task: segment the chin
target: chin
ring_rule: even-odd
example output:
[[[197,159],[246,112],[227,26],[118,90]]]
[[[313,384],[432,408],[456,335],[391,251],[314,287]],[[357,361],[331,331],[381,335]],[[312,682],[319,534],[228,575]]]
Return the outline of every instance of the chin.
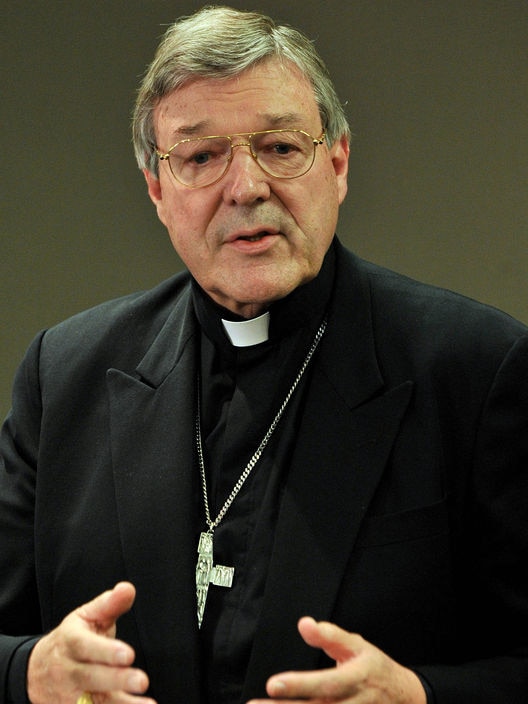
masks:
[[[271,304],[285,297],[305,281],[296,281],[289,283],[284,282],[280,285],[266,285],[247,287],[242,291],[239,292],[235,300],[239,301],[243,301],[247,304],[259,305],[263,308],[267,308]]]
[[[317,273],[310,271],[287,271],[287,265],[277,271],[277,267],[269,276],[255,276],[251,277],[251,273],[246,271],[246,276],[241,276],[239,271],[237,278],[233,277],[227,287],[218,287],[211,296],[221,305],[239,314],[246,315],[245,310],[257,311],[247,317],[253,317],[259,313],[264,311],[273,303],[287,296],[295,289],[311,280]]]

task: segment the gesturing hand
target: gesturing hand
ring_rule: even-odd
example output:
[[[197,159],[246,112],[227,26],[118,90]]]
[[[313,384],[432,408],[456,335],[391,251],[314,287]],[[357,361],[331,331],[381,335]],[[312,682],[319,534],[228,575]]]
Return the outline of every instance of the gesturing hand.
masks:
[[[132,695],[144,693],[148,687],[148,677],[144,672],[131,666],[135,658],[134,650],[127,644],[115,639],[117,618],[131,608],[135,598],[135,590],[132,584],[123,582],[70,613],[57,628],[39,640],[31,653],[28,665],[27,686],[29,699],[34,704],[73,704],[84,691],[92,692],[95,704],[156,704],[152,700]]]
[[[306,672],[287,672],[273,676],[268,680],[267,691],[272,700],[254,700],[248,704],[271,704],[275,702],[311,702],[315,704],[426,704],[426,695],[419,679],[415,673],[397,663],[380,650],[357,634],[349,633],[333,624],[325,622],[318,623],[311,618],[305,617],[300,620],[298,626],[301,635],[307,644],[321,649],[337,663],[335,668]]]

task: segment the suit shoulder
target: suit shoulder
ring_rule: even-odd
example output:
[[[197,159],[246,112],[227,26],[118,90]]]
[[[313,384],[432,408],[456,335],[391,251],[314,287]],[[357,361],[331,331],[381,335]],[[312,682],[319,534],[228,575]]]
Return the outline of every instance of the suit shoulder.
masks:
[[[457,337],[486,335],[488,339],[494,336],[512,339],[528,335],[528,327],[505,312],[491,305],[480,302],[465,295],[442,287],[423,282],[375,264],[362,260],[356,260],[358,266],[364,273],[368,281],[373,314],[384,326],[392,323],[397,326],[424,331],[435,329],[438,335],[441,331],[449,332]]]
[[[109,350],[114,354],[121,349],[130,349],[139,352],[150,345],[164,324],[177,303],[188,289],[190,278],[187,272],[182,272],[161,283],[150,290],[132,293],[100,304],[76,314],[52,327],[43,334],[42,354],[56,362],[73,354],[77,355],[79,359],[88,355],[93,355],[99,350]]]
[[[519,343],[523,346],[528,344],[528,327],[502,311],[455,292],[419,281],[359,258],[345,249],[339,262],[338,279],[341,283],[338,296],[343,316],[353,328],[359,325],[358,329],[371,340],[380,368],[389,376],[406,375],[410,378],[435,372],[444,379],[446,371],[456,369],[473,378],[477,368],[482,378],[491,379],[511,350]]]

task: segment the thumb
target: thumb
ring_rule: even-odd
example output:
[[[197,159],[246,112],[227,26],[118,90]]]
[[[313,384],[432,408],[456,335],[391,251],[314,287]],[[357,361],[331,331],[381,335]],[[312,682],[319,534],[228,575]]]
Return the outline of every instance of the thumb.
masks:
[[[106,633],[114,627],[115,623],[120,616],[130,610],[134,602],[136,593],[135,588],[130,582],[121,582],[115,585],[113,589],[103,592],[90,601],[76,609],[76,613],[91,629],[99,633]]]
[[[303,639],[308,645],[322,649],[326,654],[338,663],[341,663],[356,655],[356,649],[359,649],[363,640],[359,635],[349,633],[336,625],[328,622],[316,622],[312,617],[302,617],[298,624],[298,629]]]

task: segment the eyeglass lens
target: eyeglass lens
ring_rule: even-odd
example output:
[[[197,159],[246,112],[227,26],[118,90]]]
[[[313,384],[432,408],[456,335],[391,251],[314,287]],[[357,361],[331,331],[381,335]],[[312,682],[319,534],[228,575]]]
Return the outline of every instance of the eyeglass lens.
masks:
[[[194,188],[210,184],[221,178],[228,167],[232,157],[232,149],[248,144],[247,140],[241,142],[235,135],[233,144],[228,137],[208,137],[186,140],[176,145],[171,151],[169,157],[169,164],[175,178],[183,184]],[[280,178],[294,178],[304,174],[310,169],[315,157],[315,147],[312,137],[302,132],[280,132],[256,133],[250,137],[251,153],[263,170],[273,176]]]

